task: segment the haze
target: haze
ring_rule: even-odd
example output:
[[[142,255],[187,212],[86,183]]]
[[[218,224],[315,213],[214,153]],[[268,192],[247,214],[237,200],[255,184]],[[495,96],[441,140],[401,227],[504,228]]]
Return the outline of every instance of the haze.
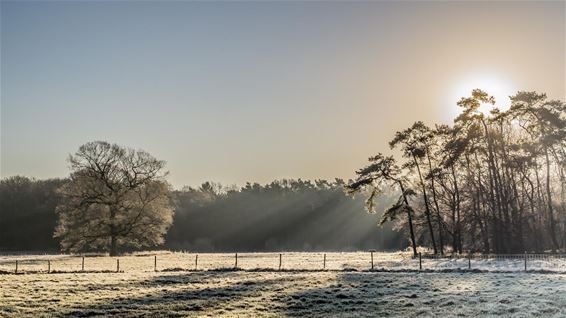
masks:
[[[389,151],[385,146],[394,133],[419,119],[429,124],[452,121],[458,111],[455,103],[461,95],[478,86],[500,98],[522,89],[546,92],[550,97],[565,100],[565,2],[289,2],[73,2],[1,2],[1,176],[24,175],[40,178],[67,176],[67,156],[88,140],[105,140],[145,150],[168,163],[169,179],[176,188],[209,180],[238,185],[248,181],[266,182],[279,178],[350,178],[372,153]]]

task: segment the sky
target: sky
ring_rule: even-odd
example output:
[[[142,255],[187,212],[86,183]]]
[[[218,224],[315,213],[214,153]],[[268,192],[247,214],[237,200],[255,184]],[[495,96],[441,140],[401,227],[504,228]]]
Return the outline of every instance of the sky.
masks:
[[[0,124],[0,177],[22,175],[39,178],[62,177],[69,175],[67,157],[87,141],[104,140],[147,151],[157,158],[167,161],[168,179],[174,187],[195,186],[207,180],[240,186],[247,181],[264,183],[281,178],[326,179],[355,177],[354,171],[364,165],[371,154],[391,152],[387,144],[396,132],[421,119],[427,124],[450,123],[458,112],[456,101],[477,86],[496,96],[503,109],[506,97],[519,90],[546,92],[550,98],[565,100],[565,20],[566,2],[520,1],[476,2],[421,1],[329,2],[289,2],[43,1],[0,2]]]

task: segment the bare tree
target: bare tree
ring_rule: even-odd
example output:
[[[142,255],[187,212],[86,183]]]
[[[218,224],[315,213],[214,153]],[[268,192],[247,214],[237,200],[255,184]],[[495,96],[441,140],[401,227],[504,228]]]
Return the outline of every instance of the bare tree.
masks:
[[[68,182],[59,190],[63,198],[56,210],[59,216],[59,220],[53,236],[61,238],[61,248],[65,251],[76,252],[86,250],[106,250],[112,255],[116,255],[121,247],[131,247],[135,248],[159,245],[164,242],[164,235],[172,222],[173,210],[170,200],[170,186],[165,180],[166,172],[162,172],[166,162],[156,159],[146,152],[122,147],[118,145],[100,141],[83,144],[77,152],[69,157],[71,174]]]
[[[401,175],[400,170],[392,156],[388,156],[378,153],[376,156],[369,158],[370,164],[364,168],[356,171],[357,176],[356,180],[345,187],[348,192],[352,194],[361,191],[365,188],[369,188],[370,194],[366,202],[367,212],[374,213],[374,200],[383,187],[394,187],[398,186],[401,192],[399,199],[389,208],[385,210],[380,225],[393,220],[406,213],[411,243],[414,257],[417,257],[416,243],[413,222],[413,217],[414,211],[409,202],[408,197],[415,195],[415,191],[405,186],[406,180]]]
[[[431,133],[429,128],[419,121],[414,123],[410,128],[397,132],[393,140],[391,140],[389,144],[392,149],[399,145],[401,146],[403,153],[403,157],[411,159],[404,166],[410,169],[416,168],[418,174],[420,187],[422,191],[424,201],[426,221],[428,225],[429,233],[431,238],[434,254],[438,253],[432,222],[432,216],[429,198],[427,192],[427,185],[423,177],[423,173],[421,167],[422,163],[421,162],[425,157],[429,157],[428,152],[430,147],[429,142],[431,138]],[[443,246],[441,228],[439,223],[439,232],[441,251]],[[432,186],[434,186],[434,177],[433,179]],[[435,200],[436,202],[436,193],[434,193]]]

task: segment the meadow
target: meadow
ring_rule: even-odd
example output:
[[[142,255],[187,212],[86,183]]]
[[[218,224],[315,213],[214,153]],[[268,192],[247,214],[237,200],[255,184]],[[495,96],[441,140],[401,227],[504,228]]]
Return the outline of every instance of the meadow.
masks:
[[[532,260],[532,266],[542,267],[523,272],[521,260],[515,259],[472,259],[473,271],[466,270],[468,259],[423,259],[423,271],[418,270],[419,260],[408,257],[406,253],[374,253],[374,271],[370,270],[371,262],[369,252],[345,253],[282,253],[282,267],[279,271],[279,253],[250,253],[238,255],[238,269],[234,269],[235,254],[199,254],[199,268],[194,269],[195,253],[146,252],[119,257],[121,268],[116,272],[116,258],[92,255],[85,257],[85,269],[82,273],[82,257],[65,255],[13,255],[0,257],[0,317],[69,317],[116,316],[134,317],[145,316],[194,317],[218,316],[227,317],[250,316],[261,317],[300,316],[326,317],[331,316],[351,317],[400,316],[459,316],[466,315],[523,317],[528,316],[559,317],[566,315],[566,273],[562,258],[545,265],[556,267],[552,273]],[[10,269],[17,258],[19,264],[18,275]],[[50,274],[46,270],[47,260],[51,260]]]

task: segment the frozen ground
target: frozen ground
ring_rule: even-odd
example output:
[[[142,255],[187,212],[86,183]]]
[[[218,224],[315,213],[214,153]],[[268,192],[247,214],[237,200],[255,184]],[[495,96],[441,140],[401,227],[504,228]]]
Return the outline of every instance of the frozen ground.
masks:
[[[296,316],[319,317],[365,317],[458,316],[566,317],[566,277],[564,259],[544,260],[527,260],[531,270],[553,270],[559,273],[523,272],[524,259],[475,259],[471,261],[473,272],[457,271],[468,267],[468,259],[437,260],[423,259],[423,268],[428,271],[418,272],[418,261],[399,253],[374,253],[374,268],[378,271],[368,271],[371,265],[371,253],[327,253],[324,265],[324,253],[282,253],[282,271],[278,271],[279,253],[254,253],[238,255],[238,271],[231,270],[235,264],[235,254],[199,254],[198,271],[194,271],[196,254],[157,252],[157,272],[154,271],[154,252],[120,257],[120,272],[116,274],[116,258],[104,256],[85,257],[85,273],[80,272],[82,257],[62,255],[0,256],[0,303],[0,317],[68,317],[101,316],[204,317],[208,316],[233,317],[267,317]],[[13,275],[15,260],[18,260],[18,272],[23,274]],[[47,260],[50,260],[52,273],[47,273]],[[479,273],[478,269],[492,271]]]
[[[197,254],[161,252],[151,252],[137,253],[117,258],[105,256],[86,256],[84,262],[84,271],[116,271],[118,258],[120,263],[120,271],[128,272],[147,271],[154,271],[155,261],[157,255],[157,271],[173,269],[182,270],[205,270],[233,268],[236,264],[235,254],[221,253],[210,253],[198,254],[198,265],[196,262]],[[329,253],[317,253],[285,252],[281,255],[281,270],[318,270],[322,269],[337,270],[367,270],[371,268],[371,256],[370,252]],[[489,271],[524,271],[524,255],[509,255],[505,256],[475,257],[469,261],[466,257],[433,259],[422,258],[422,270],[432,270],[436,271],[466,269]],[[0,272],[14,272],[17,259],[19,272],[47,272],[50,265],[51,271],[62,272],[71,272],[82,271],[82,257],[66,255],[0,255]],[[400,253],[373,253],[373,262],[375,270],[419,270],[419,260],[412,258],[410,253]],[[238,268],[247,270],[256,269],[279,269],[280,253],[244,253],[238,255]],[[527,255],[527,269],[534,271],[549,271],[566,273],[566,255],[553,256]]]
[[[0,275],[0,317],[25,317],[146,316],[201,317],[205,316],[234,317],[306,316],[311,317],[358,317],[465,316],[566,317],[566,274],[502,273],[442,273],[325,271],[270,272],[250,271],[201,271],[197,272],[154,272]]]

